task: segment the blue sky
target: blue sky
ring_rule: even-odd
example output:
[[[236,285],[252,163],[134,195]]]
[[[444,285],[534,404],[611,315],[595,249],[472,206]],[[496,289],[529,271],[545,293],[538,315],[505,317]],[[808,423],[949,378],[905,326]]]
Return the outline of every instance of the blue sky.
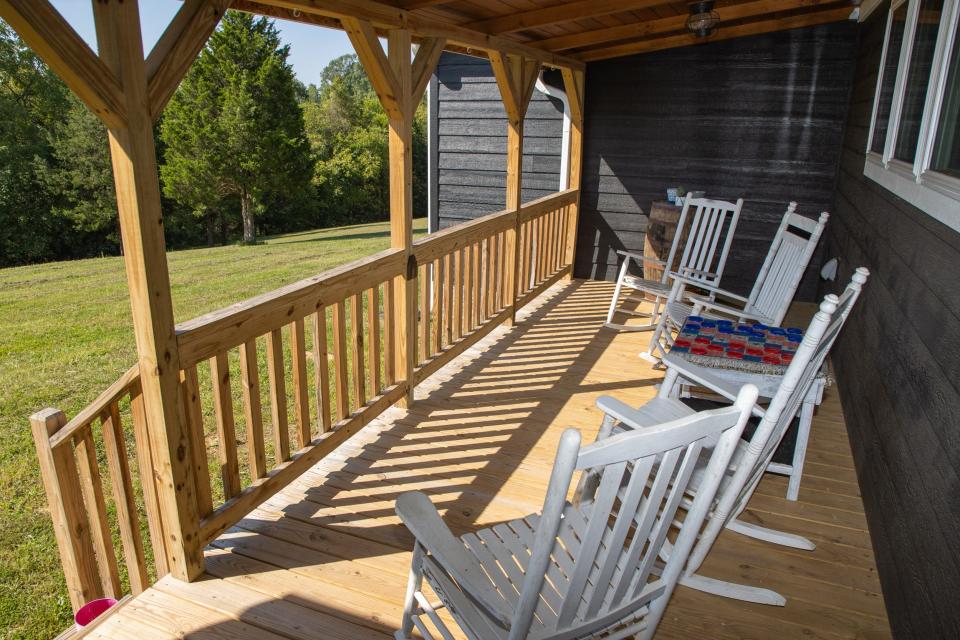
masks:
[[[284,43],[290,44],[290,61],[298,78],[305,84],[318,83],[320,73],[330,60],[347,53],[353,53],[353,48],[343,31],[280,20],[276,22]],[[150,50],[182,3],[180,0],[146,0],[140,2],[141,20],[144,48],[146,52]],[[91,0],[52,0],[52,3],[92,48],[96,51],[95,31],[92,14]]]

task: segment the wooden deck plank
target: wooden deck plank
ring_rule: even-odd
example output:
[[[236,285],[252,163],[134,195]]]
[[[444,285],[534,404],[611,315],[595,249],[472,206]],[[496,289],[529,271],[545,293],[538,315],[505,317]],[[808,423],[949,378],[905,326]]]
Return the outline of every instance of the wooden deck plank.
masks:
[[[164,579],[98,629],[97,638],[239,637],[327,638],[385,638],[399,622],[412,541],[392,509],[397,496],[408,489],[425,491],[457,534],[540,510],[558,440],[565,427],[578,427],[587,442],[594,438],[601,419],[594,403],[599,395],[612,395],[636,406],[654,396],[661,375],[636,357],[649,334],[617,333],[600,328],[612,290],[609,283],[575,281],[555,286],[520,314],[515,328],[500,327],[417,388],[416,401],[408,410],[391,409],[223,535],[206,551],[207,576],[189,586]],[[782,548],[725,531],[702,569],[707,575],[774,588],[788,597],[784,608],[748,604],[678,588],[658,631],[657,638],[886,638],[890,636],[848,439],[835,389],[831,387],[814,421],[807,466],[798,502],[785,501],[786,478],[768,473],[743,518],[808,536],[819,545],[813,552]]]

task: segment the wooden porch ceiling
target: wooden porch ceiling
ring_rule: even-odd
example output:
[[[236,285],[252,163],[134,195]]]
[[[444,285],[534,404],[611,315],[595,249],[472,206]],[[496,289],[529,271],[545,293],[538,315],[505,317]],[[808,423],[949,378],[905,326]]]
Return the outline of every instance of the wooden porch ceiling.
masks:
[[[681,0],[385,0],[381,3],[358,0],[235,0],[232,5],[237,9],[340,29],[339,14],[356,14],[358,6],[378,9],[368,18],[383,29],[407,24],[415,33],[442,32],[450,42],[448,49],[480,55],[488,48],[506,50],[541,59],[544,64],[562,66],[573,61],[593,61],[738,37],[846,20],[860,0],[717,0],[715,9],[721,18],[720,28],[711,36],[699,38],[687,31],[688,1]]]

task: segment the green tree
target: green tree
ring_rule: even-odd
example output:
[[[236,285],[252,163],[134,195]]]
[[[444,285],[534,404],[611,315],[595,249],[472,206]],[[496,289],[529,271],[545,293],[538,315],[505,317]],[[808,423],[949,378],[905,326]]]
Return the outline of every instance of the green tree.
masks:
[[[83,253],[115,253],[120,247],[119,226],[107,131],[103,124],[73,94],[68,94],[69,107],[61,125],[49,134],[52,151],[48,162],[38,163],[38,169],[49,192],[56,195],[50,207],[50,215],[62,219],[73,232],[73,243],[83,247]]]
[[[62,222],[49,215],[51,196],[36,169],[51,156],[49,132],[55,130],[68,106],[66,89],[61,83],[5,23],[0,22],[0,266],[47,260],[64,247]]]
[[[317,190],[317,199],[328,223],[345,223],[385,219],[389,213],[389,158],[387,136],[388,119],[356,55],[345,55],[331,61],[321,74],[320,86],[309,85],[302,104],[308,138],[317,161],[313,180]],[[414,199],[415,215],[426,214],[426,108],[422,101],[414,116]]]
[[[287,61],[289,49],[281,44],[279,34],[272,21],[231,10],[226,15],[191,69],[166,109],[160,131],[167,150],[160,170],[165,194],[202,217],[214,220],[231,196],[239,200],[244,242],[255,241],[255,217],[265,202],[281,194],[292,199],[302,198],[303,189],[308,188],[313,165],[301,110],[298,101],[304,92]]]

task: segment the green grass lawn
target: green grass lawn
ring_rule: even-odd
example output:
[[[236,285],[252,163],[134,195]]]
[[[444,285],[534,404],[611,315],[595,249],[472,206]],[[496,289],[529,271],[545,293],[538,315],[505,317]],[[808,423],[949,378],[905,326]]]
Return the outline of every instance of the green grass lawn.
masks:
[[[60,408],[70,417],[85,406],[135,362],[136,357],[122,257],[111,257],[0,270],[0,638],[50,638],[71,623],[71,614],[27,418],[33,411],[50,406]],[[180,322],[389,247],[389,223],[375,223],[271,237],[262,244],[179,251],[169,255],[175,317]],[[425,233],[426,220],[415,220],[415,234]]]

